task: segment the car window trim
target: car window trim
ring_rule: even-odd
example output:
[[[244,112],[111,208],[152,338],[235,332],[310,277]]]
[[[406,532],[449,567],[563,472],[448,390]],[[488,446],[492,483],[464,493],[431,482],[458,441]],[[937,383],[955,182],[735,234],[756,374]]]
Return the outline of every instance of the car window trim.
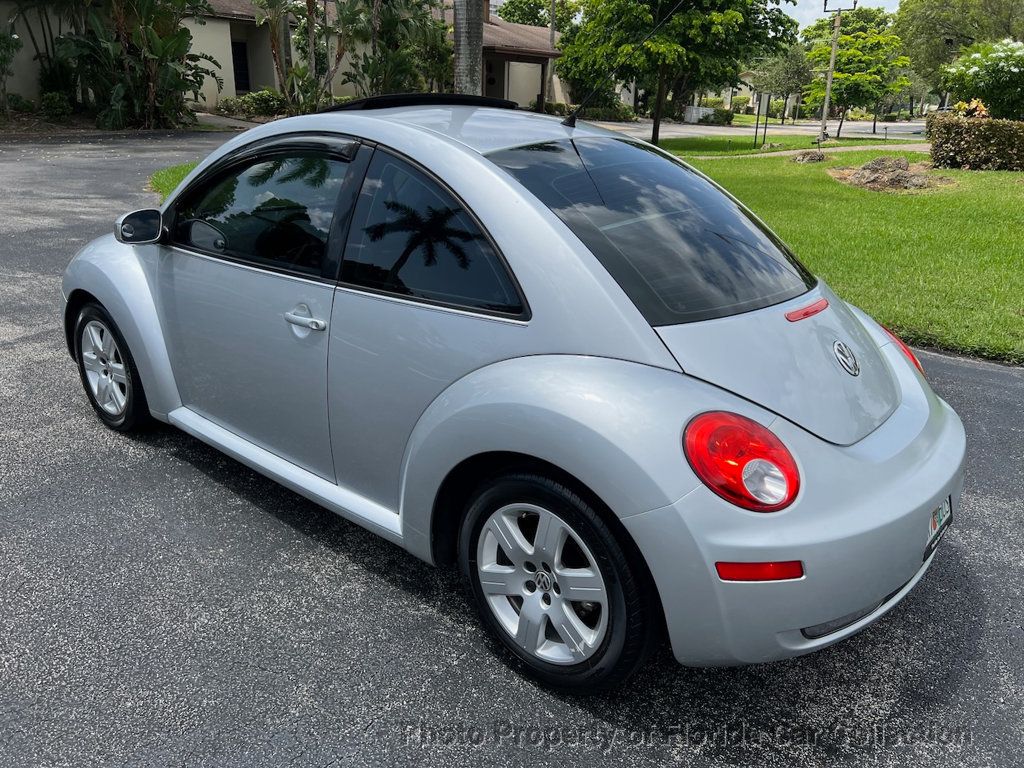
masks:
[[[341,278],[342,272],[339,267],[337,285],[350,292],[361,293],[381,298],[391,298],[401,303],[427,305],[468,315],[491,319],[495,318],[527,323],[532,319],[532,311],[517,276],[496,242],[480,219],[460,195],[435,173],[418,161],[389,146],[376,143],[373,155],[380,151],[408,164],[422,173],[455,199],[483,235],[495,254],[522,306],[522,312],[511,313],[414,296],[365,286],[346,281]],[[355,208],[353,204],[343,247],[347,252],[348,241]],[[360,195],[368,171],[370,156],[359,187]],[[342,267],[345,259],[344,252],[341,262]]]
[[[303,272],[273,269],[267,266],[241,260],[226,258],[220,255],[213,255],[197,250],[187,249],[176,243],[165,243],[164,247],[188,256],[219,263],[229,266],[260,273],[272,273],[280,277],[321,286],[335,288],[335,283],[318,276]]]
[[[528,325],[531,319],[505,313],[484,311],[477,309],[470,309],[462,305],[448,304],[436,301],[421,300],[392,292],[379,291],[362,286],[356,286],[346,283],[338,282],[335,286],[336,291],[357,295],[370,299],[406,305],[423,310],[470,317],[481,320],[524,326]]]
[[[181,252],[248,267],[256,270],[334,285],[340,273],[344,240],[336,244],[335,237],[341,234],[335,224],[343,225],[346,238],[348,228],[372,151],[372,144],[368,145],[357,138],[342,134],[304,132],[276,136],[252,142],[241,147],[215,162],[180,192],[168,206],[172,221],[165,244]],[[325,251],[324,263],[319,274],[263,263],[237,256],[207,251],[175,240],[173,233],[177,225],[180,204],[198,189],[253,160],[287,153],[290,151],[315,151],[348,164],[346,176],[338,193]],[[354,203],[344,212],[341,207],[345,198],[350,198]],[[339,211],[346,221],[338,222]],[[369,150],[362,156],[359,150]],[[350,191],[354,186],[354,197]]]

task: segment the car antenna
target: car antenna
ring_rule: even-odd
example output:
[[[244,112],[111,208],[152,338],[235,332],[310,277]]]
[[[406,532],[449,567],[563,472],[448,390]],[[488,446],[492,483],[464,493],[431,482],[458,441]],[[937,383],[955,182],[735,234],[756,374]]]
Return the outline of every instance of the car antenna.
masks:
[[[571,128],[575,128],[578,116],[587,103],[595,96],[600,89],[600,84],[586,96],[566,118],[562,121],[562,125]],[[644,38],[637,46],[638,49],[651,38],[657,30],[661,28],[665,23],[675,12],[681,6],[685,0],[678,0],[674,7],[656,24],[652,28]],[[623,22],[620,20],[619,25]]]

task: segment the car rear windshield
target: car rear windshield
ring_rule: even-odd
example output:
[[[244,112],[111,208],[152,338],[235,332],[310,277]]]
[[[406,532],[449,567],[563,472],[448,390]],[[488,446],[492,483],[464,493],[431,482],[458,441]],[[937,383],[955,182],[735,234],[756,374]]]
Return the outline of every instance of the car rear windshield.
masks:
[[[541,143],[490,153],[489,159],[508,172],[551,209],[597,257],[654,327],[706,320],[755,310],[794,298],[815,286],[815,280],[783,243],[740,204],[694,170],[648,146],[626,140],[599,137]]]

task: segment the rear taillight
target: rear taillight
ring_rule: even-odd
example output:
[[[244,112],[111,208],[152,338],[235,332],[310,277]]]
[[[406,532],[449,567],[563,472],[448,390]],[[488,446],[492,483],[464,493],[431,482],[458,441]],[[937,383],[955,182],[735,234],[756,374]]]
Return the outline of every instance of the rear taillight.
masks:
[[[924,369],[917,357],[905,343],[889,329],[881,325],[882,328],[902,352],[916,367],[924,375]]]
[[[799,472],[793,456],[778,438],[764,426],[735,413],[717,411],[704,413],[691,420],[684,434],[684,452],[693,470],[704,484],[722,498],[745,509],[758,512],[775,512],[788,506],[798,494],[800,482]]]

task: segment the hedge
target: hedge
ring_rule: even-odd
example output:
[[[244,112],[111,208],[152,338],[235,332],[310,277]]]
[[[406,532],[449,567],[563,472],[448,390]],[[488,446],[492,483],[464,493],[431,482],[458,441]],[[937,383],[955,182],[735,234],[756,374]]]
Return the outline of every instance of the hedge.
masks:
[[[734,113],[731,109],[714,108],[713,112],[704,116],[699,119],[699,123],[703,124],[722,125],[730,125],[733,121]]]
[[[938,167],[988,170],[1005,170],[1024,171],[1024,122],[1004,119],[967,118],[949,113],[934,113],[928,116],[926,123],[927,134],[931,141],[931,154],[934,165]]]

